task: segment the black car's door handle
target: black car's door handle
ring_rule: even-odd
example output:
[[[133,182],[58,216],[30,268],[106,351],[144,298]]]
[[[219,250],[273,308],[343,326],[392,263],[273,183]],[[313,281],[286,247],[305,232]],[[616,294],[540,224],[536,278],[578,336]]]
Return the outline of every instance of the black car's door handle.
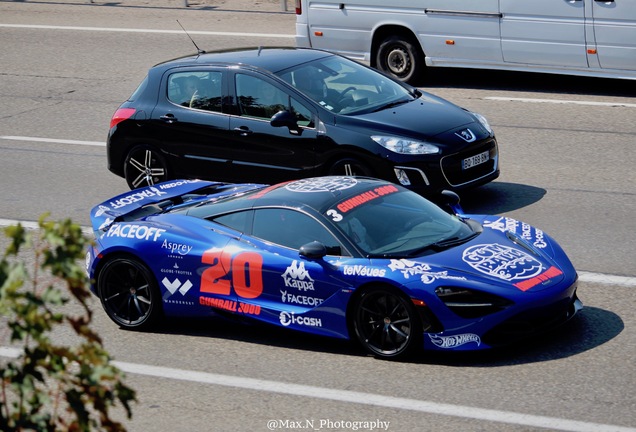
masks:
[[[167,114],[159,117],[160,119],[161,120],[167,123],[173,123],[177,121],[177,118],[172,114]]]
[[[234,128],[234,131],[239,132],[241,136],[245,136],[249,135],[253,133],[247,126],[240,126],[242,127],[238,127]]]

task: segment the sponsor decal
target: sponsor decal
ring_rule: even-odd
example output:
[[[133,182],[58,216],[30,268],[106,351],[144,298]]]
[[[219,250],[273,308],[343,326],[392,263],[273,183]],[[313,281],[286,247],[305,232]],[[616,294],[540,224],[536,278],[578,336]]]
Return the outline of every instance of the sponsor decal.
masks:
[[[201,180],[195,179],[191,180],[182,180],[169,183],[165,184],[161,184],[157,187],[163,190],[168,189],[169,189],[187,184],[190,184],[199,182]]]
[[[192,246],[185,244],[169,242],[166,238],[162,243],[161,248],[168,249],[170,255],[174,255],[177,254],[183,256],[187,255],[192,249]]]
[[[162,273],[180,275],[188,276],[192,276],[192,272],[188,270],[181,270],[176,262],[173,267],[174,268],[166,269],[161,269],[160,272]]]
[[[106,206],[100,204],[95,214],[95,217],[99,217],[103,215],[105,212],[110,210],[110,208]]]
[[[178,278],[175,278],[174,281],[170,281],[167,277],[164,277],[161,283],[167,290],[163,297],[164,302],[169,303],[177,304],[194,305],[194,303],[190,301],[179,300],[171,299],[170,298],[175,292],[179,292],[184,297],[190,289],[191,289],[193,285],[189,279],[182,283]]]
[[[105,229],[107,227],[113,223],[114,221],[115,220],[108,217],[99,227],[98,229],[101,230]]]
[[[364,192],[358,195],[348,199],[338,204],[336,207],[341,213],[345,213],[355,208],[368,202],[376,199],[380,197],[388,194],[397,192],[398,188],[394,185],[384,185],[369,191]]]
[[[292,312],[282,311],[279,316],[280,323],[284,326],[288,326],[294,324],[303,326],[318,327],[322,327],[321,319],[301,316],[297,316]]]
[[[558,276],[563,275],[562,271],[557,268],[552,266],[545,272],[537,276],[530,279],[515,283],[514,286],[518,288],[523,291],[526,291],[535,286],[541,284],[545,283],[551,279]]]
[[[199,299],[199,304],[201,305],[236,313],[251,315],[260,315],[261,311],[261,306],[247,303],[224,299],[211,298],[200,296]]]
[[[426,284],[431,284],[437,279],[466,280],[466,278],[462,276],[458,276],[448,275],[448,271],[431,272],[431,267],[427,264],[420,264],[409,260],[403,259],[398,260],[392,259],[389,265],[389,268],[394,271],[398,270],[402,272],[403,276],[407,279],[413,275],[420,275],[421,281]]]
[[[145,226],[146,225],[128,224],[117,224],[110,227],[104,236],[109,237],[129,238],[141,240],[148,240],[157,241],[166,230],[158,228]]]
[[[280,290],[281,296],[281,300],[283,303],[287,303],[300,305],[307,306],[317,306],[321,304],[324,300],[320,298],[312,297],[301,295],[297,295],[286,291]]]
[[[521,237],[535,247],[542,249],[547,247],[547,244],[544,239],[544,232],[541,230],[533,227],[526,223],[521,223],[514,219],[506,217],[501,217],[496,220],[492,221],[485,220],[483,226],[485,227],[504,232],[509,231],[516,232],[520,224],[521,226]]]
[[[161,191],[156,187],[152,186],[148,188],[134,193],[129,195],[110,202],[111,209],[118,209],[139,201],[149,197],[157,197],[168,194]]]
[[[481,343],[480,337],[475,334],[467,333],[469,334],[463,334],[448,336],[442,336],[430,334],[428,335],[432,343],[438,347],[447,349],[454,348],[470,343],[476,343],[479,347]]]
[[[380,269],[371,267],[367,267],[362,265],[343,265],[343,271],[344,275],[359,276],[384,277],[386,273],[386,269]]]
[[[306,193],[319,192],[331,192],[344,190],[352,187],[356,185],[358,181],[354,178],[348,177],[329,177],[327,178],[323,178],[303,179],[291,182],[285,186],[286,189],[293,192],[302,192]]]
[[[526,252],[510,247],[498,244],[483,244],[476,245],[464,250],[462,258],[464,261],[476,270],[487,275],[507,281],[523,280],[532,278],[540,274],[544,269],[541,263]]]
[[[467,142],[473,142],[477,139],[476,138],[474,134],[469,128],[459,131],[461,132],[456,132],[455,135],[461,138]]]
[[[263,277],[262,270],[263,258],[260,254],[253,252],[240,252],[233,256],[227,250],[213,248],[204,252],[201,259],[203,264],[209,264],[201,273],[201,280],[200,291],[204,293],[228,296],[233,292],[240,298],[251,299],[259,297],[263,291]]]
[[[286,287],[291,287],[303,291],[314,290],[314,281],[306,270],[302,261],[294,260],[287,268],[285,272],[281,275],[284,281]]]

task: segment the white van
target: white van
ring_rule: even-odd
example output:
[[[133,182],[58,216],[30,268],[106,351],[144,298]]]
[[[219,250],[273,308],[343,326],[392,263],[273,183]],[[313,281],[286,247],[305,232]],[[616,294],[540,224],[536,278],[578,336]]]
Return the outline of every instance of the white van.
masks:
[[[343,0],[296,0],[296,46],[325,49],[362,61],[404,81],[414,84],[422,81],[426,66],[495,69],[578,75],[636,80],[636,0]]]

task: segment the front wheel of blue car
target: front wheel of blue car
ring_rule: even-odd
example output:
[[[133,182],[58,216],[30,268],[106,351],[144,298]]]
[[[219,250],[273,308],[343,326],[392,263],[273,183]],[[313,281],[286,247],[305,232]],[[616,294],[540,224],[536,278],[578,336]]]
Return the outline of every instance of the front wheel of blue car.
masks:
[[[150,328],[161,314],[161,301],[155,280],[150,270],[142,263],[136,259],[125,257],[117,257],[105,264],[98,277],[97,286],[97,291],[103,307],[110,319],[125,329],[141,330]]]
[[[422,324],[414,306],[407,297],[392,289],[377,287],[365,291],[356,301],[353,311],[353,327],[358,340],[366,350],[378,358],[391,359],[404,359],[421,349],[422,333]]]

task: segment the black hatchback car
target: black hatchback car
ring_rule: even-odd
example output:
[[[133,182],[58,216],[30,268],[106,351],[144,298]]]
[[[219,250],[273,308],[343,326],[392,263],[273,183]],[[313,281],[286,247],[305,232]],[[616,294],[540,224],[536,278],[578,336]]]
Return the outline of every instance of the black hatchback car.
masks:
[[[483,184],[499,176],[497,140],[485,118],[438,97],[393,79],[369,67],[325,51],[297,48],[252,48],[239,50],[200,53],[160,63],[150,69],[147,76],[128,100],[122,104],[112,117],[107,145],[109,171],[125,178],[131,189],[171,179],[187,177],[230,182],[253,182],[270,183],[319,175],[366,175],[398,183],[424,194],[446,189],[458,190]]]

